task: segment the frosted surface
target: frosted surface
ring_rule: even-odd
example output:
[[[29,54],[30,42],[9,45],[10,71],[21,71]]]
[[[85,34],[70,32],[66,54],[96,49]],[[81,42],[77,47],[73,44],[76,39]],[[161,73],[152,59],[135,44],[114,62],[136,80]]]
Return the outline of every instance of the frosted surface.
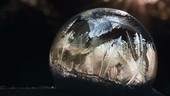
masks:
[[[107,81],[115,83],[119,85],[125,85],[129,86],[133,85],[144,84],[155,78],[157,62],[155,46],[154,45],[152,39],[147,31],[140,22],[126,12],[114,9],[102,8],[97,8],[99,9],[94,9],[86,11],[77,15],[72,18],[60,29],[52,46],[50,53],[50,65],[53,73],[58,74],[64,77],[68,77],[81,78],[87,80],[91,80],[94,82],[107,82]]]

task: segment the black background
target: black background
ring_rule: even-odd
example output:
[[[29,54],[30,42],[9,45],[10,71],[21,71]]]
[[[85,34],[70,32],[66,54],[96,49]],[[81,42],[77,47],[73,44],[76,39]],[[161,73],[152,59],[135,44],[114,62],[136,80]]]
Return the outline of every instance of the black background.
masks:
[[[11,87],[33,87],[48,86],[50,87],[54,85],[52,76],[49,69],[49,52],[51,45],[56,33],[63,24],[70,18],[76,14],[85,10],[98,7],[108,7],[117,8],[121,9],[121,4],[119,7],[115,6],[108,2],[105,2],[101,0],[34,0],[38,2],[35,6],[28,2],[24,2],[24,0],[0,0],[0,87],[10,88]],[[158,17],[149,17],[149,21],[144,22],[141,18],[134,14],[131,10],[126,10],[130,13],[143,22],[144,25],[148,28],[155,42],[158,54],[158,71],[155,83],[154,84],[154,88],[166,95],[170,95],[170,71],[169,62],[170,46],[169,48],[170,40],[170,19],[162,20]]]

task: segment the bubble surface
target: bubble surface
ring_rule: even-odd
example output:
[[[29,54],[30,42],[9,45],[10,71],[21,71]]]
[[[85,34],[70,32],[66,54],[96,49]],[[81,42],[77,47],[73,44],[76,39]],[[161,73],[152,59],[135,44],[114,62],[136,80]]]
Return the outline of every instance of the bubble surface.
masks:
[[[56,74],[60,75],[65,78],[69,77],[78,78],[84,80],[95,82],[104,82],[107,84],[114,84],[126,86],[133,86],[145,84],[149,82],[155,78],[157,67],[157,55],[155,47],[152,39],[149,33],[139,21],[129,14],[123,11],[115,9],[105,8],[98,8],[94,9],[88,10],[77,15],[70,19],[58,32],[55,39],[50,52],[50,65],[52,72],[55,76]]]

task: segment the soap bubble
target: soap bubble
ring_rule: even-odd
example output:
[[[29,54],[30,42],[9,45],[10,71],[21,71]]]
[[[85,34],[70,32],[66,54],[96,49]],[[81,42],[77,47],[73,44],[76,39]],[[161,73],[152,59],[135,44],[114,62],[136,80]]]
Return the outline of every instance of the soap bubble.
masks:
[[[50,66],[53,74],[55,78],[61,77],[62,78],[71,78],[88,81],[96,83],[102,83],[107,86],[107,85],[116,86],[116,85],[121,86],[135,87],[138,86],[146,85],[154,80],[156,74],[157,64],[157,55],[154,43],[149,33],[139,21],[129,14],[123,11],[109,8],[95,8],[97,9],[92,9],[81,13],[77,15],[72,18],[61,28],[57,34],[51,49],[50,54]]]

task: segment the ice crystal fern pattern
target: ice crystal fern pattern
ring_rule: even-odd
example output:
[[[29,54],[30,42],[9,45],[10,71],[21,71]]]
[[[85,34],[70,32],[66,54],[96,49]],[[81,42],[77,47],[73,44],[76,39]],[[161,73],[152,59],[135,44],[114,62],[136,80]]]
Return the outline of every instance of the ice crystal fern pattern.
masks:
[[[114,9],[102,8],[97,8],[99,9],[94,9],[86,11],[77,15],[69,20],[61,29],[58,33],[55,40],[50,52],[50,65],[53,73],[62,75],[64,77],[70,77],[79,78],[87,80],[91,80],[95,82],[101,82],[106,81],[113,82],[120,85],[128,85],[128,86],[132,85],[143,84],[155,78],[156,68],[156,53],[154,45],[152,39],[147,31],[134,17],[123,11],[118,10]]]

